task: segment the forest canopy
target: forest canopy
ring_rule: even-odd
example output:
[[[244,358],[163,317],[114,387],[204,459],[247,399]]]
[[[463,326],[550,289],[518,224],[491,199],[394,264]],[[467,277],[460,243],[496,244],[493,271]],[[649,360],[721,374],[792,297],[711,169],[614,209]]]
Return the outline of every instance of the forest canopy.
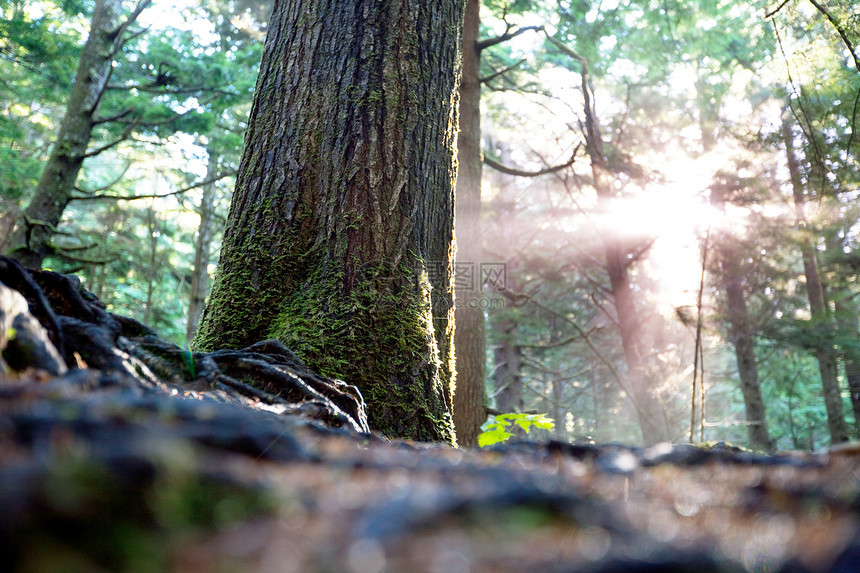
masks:
[[[483,165],[476,232],[459,242],[469,258],[455,264],[454,288],[470,293],[452,304],[475,315],[482,326],[481,346],[486,411],[544,413],[555,422],[553,432],[562,440],[639,442],[648,430],[670,441],[727,441],[759,449],[813,449],[860,435],[860,171],[860,143],[856,134],[860,105],[860,16],[852,0],[797,0],[741,3],[713,0],[666,1],[483,0],[477,31],[480,120],[475,136]],[[35,225],[46,238],[37,255],[43,268],[77,275],[111,312],[132,316],[181,346],[191,346],[206,294],[216,274],[219,248],[247,127],[271,4],[257,0],[162,2],[0,1],[0,253],[21,254],[20,226]],[[93,5],[106,6],[103,17],[122,24],[121,34],[106,37],[99,53],[106,56],[97,98],[84,108],[88,130],[68,136],[76,78],[97,20]],[[62,151],[67,183],[57,220],[34,215],[34,199],[47,189],[45,172]]]

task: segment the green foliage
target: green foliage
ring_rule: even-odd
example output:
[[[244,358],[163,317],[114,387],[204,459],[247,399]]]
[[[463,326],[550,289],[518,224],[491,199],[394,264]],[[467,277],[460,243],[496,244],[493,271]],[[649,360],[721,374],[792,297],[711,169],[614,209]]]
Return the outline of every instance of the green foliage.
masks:
[[[219,5],[217,14],[211,14],[217,35],[198,36],[193,30],[205,29],[205,25],[190,26],[176,13],[170,26],[163,21],[139,36],[134,28],[114,61],[108,89],[100,101],[97,118],[117,118],[97,125],[89,149],[120,143],[86,160],[77,183],[76,199],[71,200],[53,242],[59,253],[44,262],[52,270],[77,273],[110,310],[146,321],[161,334],[179,344],[184,343],[187,299],[194,260],[195,214],[201,193],[198,188],[170,197],[170,193],[213,175],[228,175],[237,168],[262,45],[259,37],[248,32],[237,32],[231,21],[234,15]],[[0,87],[0,212],[11,212],[26,205],[38,179],[60,121],[88,24],[91,3],[66,0],[41,3],[11,2],[0,4],[0,70],[4,78]],[[216,248],[232,178],[228,176],[215,183],[215,225],[211,254]],[[124,202],[113,199],[91,200],[100,194],[108,198],[163,194],[166,198]],[[266,2],[243,2],[241,9],[254,14],[264,11]],[[207,16],[206,12],[189,9],[184,15],[194,19]],[[204,261],[203,273],[208,274],[208,261]]]
[[[497,14],[501,15],[502,13],[511,14],[520,14],[534,9],[539,2],[532,0],[483,0],[482,5]]]
[[[515,435],[507,430],[515,426],[521,428],[525,433],[529,433],[532,427],[540,429],[553,430],[555,423],[544,414],[511,413],[494,416],[481,426],[482,431],[478,437],[478,444],[482,447],[504,442]]]
[[[82,41],[77,11],[68,2],[61,7],[45,3],[38,9],[25,2],[2,2],[0,8],[0,127],[0,200],[20,201],[33,188],[40,174],[42,163],[51,144],[64,101],[72,82]]]

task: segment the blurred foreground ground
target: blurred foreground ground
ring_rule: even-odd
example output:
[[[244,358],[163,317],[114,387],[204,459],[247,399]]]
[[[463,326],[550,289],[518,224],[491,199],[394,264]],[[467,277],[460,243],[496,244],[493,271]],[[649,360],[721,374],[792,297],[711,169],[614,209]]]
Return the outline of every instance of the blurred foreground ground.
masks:
[[[860,444],[849,444],[820,453],[755,454],[721,444],[704,447],[662,445],[646,449],[612,445],[519,442],[476,451],[387,440],[368,432],[364,401],[355,387],[312,373],[294,354],[275,341],[263,341],[244,349],[197,353],[168,344],[139,322],[112,314],[72,276],[23,269],[14,261],[0,256],[0,560],[7,571],[40,573],[151,572],[335,573],[712,572],[860,572]]]
[[[720,445],[708,449],[666,445],[644,450],[617,446],[517,443],[486,451],[465,451],[443,446],[387,441],[296,416],[278,415],[250,400],[239,401],[220,392],[139,389],[120,384],[88,388],[63,379],[44,380],[4,379],[0,398],[0,536],[4,558],[17,571],[345,572],[704,571],[799,571],[844,572],[860,570],[860,449],[849,446],[828,453],[763,456]]]

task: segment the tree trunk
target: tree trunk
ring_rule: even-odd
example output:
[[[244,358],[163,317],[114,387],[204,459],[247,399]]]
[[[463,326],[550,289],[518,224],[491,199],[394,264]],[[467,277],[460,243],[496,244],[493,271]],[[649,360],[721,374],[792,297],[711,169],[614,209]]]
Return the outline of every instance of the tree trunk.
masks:
[[[462,74],[460,88],[458,151],[458,174],[455,192],[455,234],[457,242],[457,269],[472,270],[466,280],[455,284],[455,312],[456,384],[453,406],[454,422],[458,443],[463,446],[476,446],[481,425],[486,421],[485,394],[486,340],[484,312],[480,305],[469,303],[482,300],[482,286],[481,263],[483,259],[482,236],[480,227],[482,162],[481,156],[480,93],[480,55],[476,46],[479,30],[480,0],[467,0],[462,35]]]
[[[276,2],[264,51],[237,182],[223,242],[218,274],[194,342],[199,348],[242,347],[264,338],[277,338],[319,372],[344,379],[360,387],[367,402],[370,426],[388,435],[423,440],[454,441],[450,413],[453,371],[453,200],[458,48],[464,1],[439,0],[318,0]]]
[[[740,384],[745,406],[749,444],[754,449],[768,451],[772,449],[766,416],[766,409],[759,382],[753,335],[743,287],[743,271],[740,264],[742,259],[733,237],[726,232],[718,243],[717,249],[721,274],[721,280],[726,296],[726,314],[729,324],[729,333],[731,342],[734,346]],[[721,211],[725,211],[725,200],[722,189],[716,186],[712,188],[711,201]]]
[[[837,325],[839,329],[840,350],[842,357],[849,389],[851,402],[855,420],[855,435],[860,436],[860,342],[858,342],[858,332],[860,332],[860,315],[854,301],[839,297],[835,302],[835,312],[837,319]]]
[[[725,247],[722,253],[723,284],[726,294],[728,319],[730,324],[730,337],[734,347],[741,389],[744,401],[750,446],[754,449],[768,451],[772,449],[766,416],[766,410],[759,382],[753,336],[749,324],[749,317],[737,265],[736,255],[729,247]]]
[[[155,285],[159,272],[157,263],[158,247],[158,242],[160,231],[154,208],[153,202],[151,202],[147,210],[146,218],[147,222],[147,229],[149,244],[149,258],[147,267],[144,275],[147,282],[146,297],[142,322],[147,325],[152,324],[153,316],[153,308]]]
[[[816,250],[810,238],[804,235],[800,243],[811,313],[811,323],[816,332],[814,350],[819,366],[828,421],[828,427],[832,443],[848,441],[848,430],[844,418],[841,394],[838,383],[838,365],[829,313],[826,306],[822,285],[818,270]],[[782,125],[782,133],[786,149],[788,167],[793,191],[797,223],[802,233],[807,233],[808,227],[805,215],[805,198],[799,162],[795,154],[792,129],[786,115]]]
[[[547,373],[551,387],[551,395],[552,417],[555,423],[552,435],[556,438],[566,442],[566,411],[564,407],[565,389],[566,383],[560,372]],[[561,339],[558,324],[558,317],[555,315],[550,315],[549,320],[549,328],[550,332],[549,345],[557,344]]]
[[[555,425],[552,434],[555,438],[565,441],[567,437],[566,434],[566,411],[564,408],[564,391],[565,383],[559,374],[553,374],[551,379],[552,389],[552,415]]]
[[[507,317],[495,323],[495,327],[500,333],[500,340],[494,350],[494,380],[497,391],[496,398],[496,409],[503,413],[523,412],[524,407],[522,377],[522,348],[517,344],[518,336],[518,323],[512,318]]]
[[[850,284],[844,281],[845,269],[837,267],[824,274],[836,279],[826,286],[834,305],[838,348],[845,370],[855,422],[855,436],[860,436],[860,342],[858,342],[858,333],[860,333],[860,313],[856,302],[857,295],[850,289]],[[826,241],[829,261],[844,255],[843,244],[835,234],[831,234]]]
[[[121,41],[120,21],[122,6],[121,0],[96,0],[92,16],[90,34],[82,50],[74,82],[57,138],[31,200],[18,221],[12,235],[8,252],[25,266],[39,268],[45,257],[52,252],[51,240],[73,191],[91,139],[95,114],[107,85],[116,48]]]
[[[189,343],[193,340],[205,304],[205,300],[208,290],[208,267],[210,260],[210,250],[213,237],[214,207],[216,190],[214,182],[201,187],[202,195],[198,212],[200,219],[195,244],[194,264],[191,277],[187,325],[186,326],[186,338]],[[207,147],[208,160],[206,180],[213,180],[219,173],[219,157],[213,148]]]
[[[639,319],[629,274],[628,249],[614,229],[608,229],[601,233],[606,261],[606,268],[610,283],[627,370],[627,384],[636,410],[643,441],[647,444],[672,440],[661,404],[649,385],[645,362],[645,352],[641,336]],[[582,89],[585,97],[586,141],[599,207],[602,211],[610,209],[614,195],[604,154],[601,132],[595,110],[586,61],[579,57],[582,68]]]

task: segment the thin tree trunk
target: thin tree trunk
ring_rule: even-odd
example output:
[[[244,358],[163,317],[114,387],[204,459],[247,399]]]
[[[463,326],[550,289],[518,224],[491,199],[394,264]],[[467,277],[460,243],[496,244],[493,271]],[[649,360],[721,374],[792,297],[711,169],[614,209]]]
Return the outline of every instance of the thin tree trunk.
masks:
[[[111,75],[112,63],[116,50],[121,41],[122,0],[96,0],[92,16],[89,36],[82,50],[74,82],[57,138],[40,178],[33,197],[19,219],[13,232],[8,253],[26,266],[39,268],[46,256],[53,252],[51,240],[75,187],[76,180],[85,159],[95,123],[94,116]]]
[[[726,295],[726,317],[729,323],[729,336],[735,351],[740,386],[744,401],[749,441],[752,448],[765,451],[772,450],[766,415],[766,409],[761,390],[755,348],[754,335],[747,307],[743,283],[744,272],[741,266],[742,257],[738,250],[736,240],[726,232],[717,243],[716,251],[718,255],[721,272],[720,278]],[[724,190],[719,186],[713,186],[711,194],[711,202],[721,211],[725,210]]]
[[[855,420],[855,436],[860,436],[860,341],[858,341],[858,333],[860,333],[860,316],[855,302],[841,298],[835,300],[835,312],[840,335],[840,350],[842,357],[849,389],[851,402]]]
[[[628,385],[632,393],[631,399],[636,408],[643,441],[648,444],[672,439],[666,423],[664,412],[658,398],[649,386],[639,320],[629,273],[630,262],[627,256],[628,250],[614,229],[607,229],[602,235],[606,264],[627,370]],[[599,208],[606,211],[610,208],[614,196],[609,172],[603,152],[603,143],[599,124],[594,108],[594,101],[589,80],[587,61],[576,55],[582,67],[582,89],[585,97],[586,141]]]
[[[157,253],[159,232],[153,204],[151,203],[147,211],[147,224],[149,243],[149,257],[148,266],[145,274],[147,282],[147,292],[142,321],[145,324],[152,324],[155,281],[158,273],[157,264]]]
[[[367,400],[370,426],[388,435],[423,440],[454,441],[450,415],[453,371],[453,194],[455,163],[457,65],[464,1],[445,0],[298,0],[276,2],[269,28],[216,280],[194,341],[198,348],[243,347],[264,338],[277,338],[319,372],[356,384]]]
[[[753,336],[749,324],[749,318],[744,293],[739,279],[729,261],[733,254],[727,252],[724,256],[729,268],[724,268],[723,283],[726,293],[728,314],[730,325],[730,337],[734,347],[742,393],[744,400],[750,446],[754,449],[768,451],[772,449],[766,416],[766,410],[759,382]]]
[[[555,422],[555,426],[552,435],[561,440],[566,440],[566,412],[564,408],[564,392],[565,382],[560,373],[555,372],[548,374],[551,386],[552,416]],[[549,341],[550,345],[559,342],[560,336],[558,325],[558,317],[552,314],[549,319],[549,324],[550,336]]]
[[[553,418],[555,422],[555,426],[552,433],[557,439],[566,440],[566,412],[563,406],[564,398],[564,386],[565,384],[560,375],[556,374],[552,374],[551,385],[552,383],[552,398]]]
[[[817,334],[814,350],[819,366],[828,421],[828,427],[832,443],[848,441],[848,430],[844,418],[841,394],[838,383],[838,369],[837,355],[833,345],[833,330],[826,304],[818,268],[816,250],[809,236],[801,236],[800,245],[812,318],[811,323]],[[782,123],[782,133],[786,150],[788,167],[793,191],[797,223],[803,233],[807,233],[808,227],[805,215],[805,197],[799,163],[795,153],[793,135],[787,114]]]
[[[857,295],[848,288],[841,279],[837,279],[837,284],[828,284],[828,290],[831,294],[834,305],[839,353],[845,369],[845,374],[849,389],[851,402],[855,420],[855,436],[860,436],[860,342],[857,337],[860,332],[860,312],[857,305]],[[831,260],[842,255],[843,251],[843,246],[836,235],[832,234],[826,239],[826,247]],[[828,274],[832,276],[841,277],[840,269],[834,269],[838,272]]]
[[[594,418],[592,437],[599,442],[603,440],[602,431],[602,413],[607,410],[606,398],[606,394],[603,381],[598,375],[598,370],[600,366],[599,362],[596,358],[592,357],[590,361],[591,366],[590,371],[590,379],[592,390]]]
[[[486,338],[484,312],[479,303],[482,296],[481,264],[483,255],[480,221],[481,211],[481,180],[482,176],[480,106],[480,56],[476,46],[479,30],[480,0],[467,0],[462,35],[462,74],[460,88],[458,151],[458,174],[455,192],[455,234],[457,242],[457,269],[468,271],[464,276],[465,280],[455,284],[455,313],[456,385],[453,404],[454,422],[458,443],[463,446],[476,446],[480,428],[487,418],[485,403]]]
[[[214,207],[216,189],[214,183],[201,187],[202,195],[198,212],[200,219],[195,244],[194,266],[192,270],[186,331],[186,338],[189,343],[193,340],[205,304],[205,300],[208,290],[208,268],[210,260],[210,250],[213,237]],[[208,159],[206,180],[213,180],[219,172],[219,163],[217,154],[211,147],[207,147]]]
[[[497,391],[496,398],[496,409],[503,413],[523,412],[524,407],[522,377],[522,349],[517,343],[518,337],[518,325],[513,319],[506,317],[496,322],[494,327],[500,334],[500,339],[494,350],[494,380]]]

